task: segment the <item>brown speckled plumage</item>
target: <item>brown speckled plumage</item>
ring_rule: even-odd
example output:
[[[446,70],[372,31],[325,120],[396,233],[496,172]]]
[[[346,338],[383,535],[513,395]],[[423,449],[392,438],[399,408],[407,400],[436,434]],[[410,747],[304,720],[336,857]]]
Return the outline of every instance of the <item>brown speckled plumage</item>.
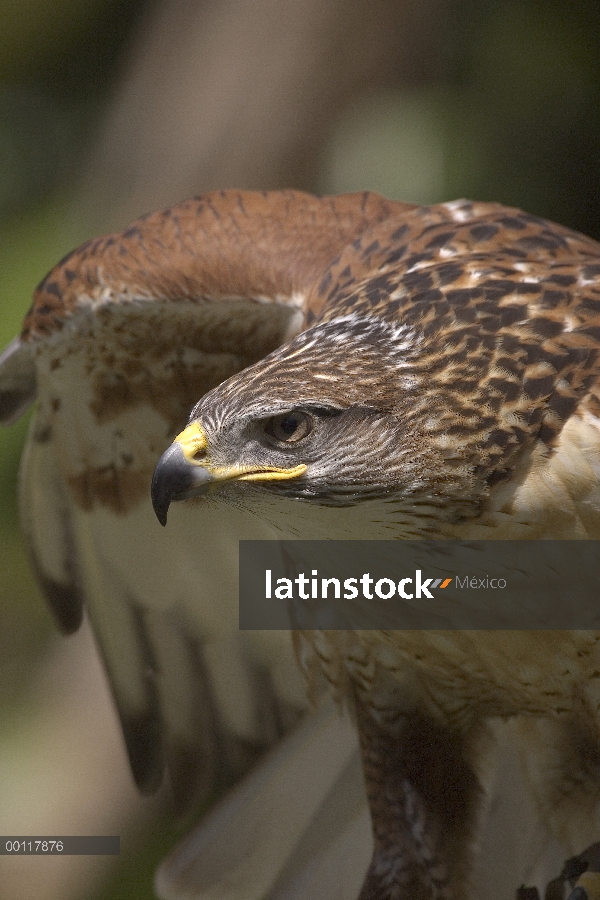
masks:
[[[431,418],[437,418],[432,440],[438,432],[452,437],[452,445],[468,443],[467,454],[491,475],[534,435],[552,447],[563,423],[587,394],[586,403],[598,410],[594,388],[600,324],[599,246],[595,241],[522,212],[496,205],[463,202],[404,213],[400,229],[386,222],[377,227],[351,249],[359,261],[359,283],[344,284],[347,250],[331,274],[334,287],[323,290],[325,320],[345,314],[372,315],[416,328],[424,344],[414,366],[415,375],[428,389],[420,394]]]
[[[173,561],[173,600],[129,594],[127,564],[104,536],[109,521],[142,540],[151,530],[148,490],[156,460],[189,417],[202,434],[200,466],[223,487],[172,514],[181,526],[169,548],[152,532],[153,555],[167,558],[189,539],[185,559],[216,594],[226,595],[214,549],[201,556],[200,542],[217,520],[230,541],[249,534],[329,537],[600,538],[600,244],[555,224],[497,204],[460,201],[425,208],[390,202],[371,193],[319,199],[295,192],[261,194],[221,191],[142,218],[124,232],[90,241],[60,263],[38,287],[19,343],[0,363],[0,409],[7,419],[22,408],[36,372],[40,402],[30,447],[50,448],[57,500],[64,508],[65,546],[78,549],[51,561],[31,511],[28,527],[36,565],[63,622],[76,623],[79,604],[88,599],[112,675],[139,783],[152,787],[160,776],[164,742],[174,772],[178,760],[206,750],[195,718],[169,746],[169,689],[157,694],[145,675],[130,696],[117,652],[137,654],[137,667],[159,669],[148,649],[171,613],[199,673],[198,648],[213,625],[202,590],[191,596]],[[528,714],[521,730],[532,794],[555,835],[574,853],[596,836],[595,806],[600,794],[599,633],[322,633],[295,635],[299,665],[312,685],[323,675],[335,694],[356,710],[374,827],[375,851],[361,900],[460,900],[469,895],[482,794],[485,720]],[[112,651],[110,623],[100,613],[89,566],[104,570],[132,624],[133,641]],[[261,439],[276,420],[297,412],[312,422],[307,437],[289,444]],[[244,473],[296,472],[263,485],[243,482]],[[207,690],[204,698],[215,733],[215,705]],[[179,766],[182,792],[191,776]],[[45,472],[41,457],[28,471]],[[76,537],[89,526],[89,542]]]

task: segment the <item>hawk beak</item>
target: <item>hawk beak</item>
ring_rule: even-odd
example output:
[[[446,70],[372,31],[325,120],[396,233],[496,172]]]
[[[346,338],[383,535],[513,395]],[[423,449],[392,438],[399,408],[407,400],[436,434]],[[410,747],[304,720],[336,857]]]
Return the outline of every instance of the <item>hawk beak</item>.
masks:
[[[184,448],[180,442],[176,440],[165,452],[161,457],[157,465],[152,479],[151,494],[154,511],[161,525],[166,526],[168,509],[172,501],[183,500],[203,493],[215,479],[206,468],[190,461],[184,452]]]
[[[212,484],[229,481],[268,482],[292,479],[304,474],[308,465],[301,464],[289,469],[270,466],[257,467],[246,466],[208,467],[207,458],[208,441],[202,426],[196,422],[192,422],[176,437],[174,442],[161,457],[156,467],[152,481],[151,494],[154,510],[160,523],[166,526],[168,509],[172,501],[183,500],[206,493]]]

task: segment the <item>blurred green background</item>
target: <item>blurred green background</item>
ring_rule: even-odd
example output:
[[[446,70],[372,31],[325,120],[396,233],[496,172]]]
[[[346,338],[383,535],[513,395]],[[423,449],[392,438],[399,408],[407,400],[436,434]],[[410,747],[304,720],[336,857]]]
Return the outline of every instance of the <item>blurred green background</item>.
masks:
[[[63,254],[95,232],[121,226],[149,209],[213,187],[296,187],[321,193],[373,189],[398,199],[428,203],[465,196],[516,205],[600,238],[600,4],[587,0],[571,5],[551,0],[369,2],[365,0],[302,0],[261,5],[253,0],[0,0],[0,346],[17,334],[35,284]],[[27,422],[0,433],[0,754],[21,753],[45,698],[36,687],[58,644],[52,624],[34,585],[19,536],[16,503],[17,468]],[[115,821],[129,822],[123,853],[116,864],[83,879],[71,897],[83,900],[150,898],[153,867],[175,834],[163,804]],[[31,898],[23,879],[18,900]]]

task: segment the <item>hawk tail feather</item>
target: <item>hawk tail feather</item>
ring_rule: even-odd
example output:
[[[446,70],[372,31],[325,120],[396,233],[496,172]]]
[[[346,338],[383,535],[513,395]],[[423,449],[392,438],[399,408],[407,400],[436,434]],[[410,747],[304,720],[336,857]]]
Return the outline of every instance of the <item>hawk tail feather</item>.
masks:
[[[297,900],[309,896],[319,896],[320,900],[356,896],[369,862],[371,840],[370,827],[356,735],[347,717],[342,717],[332,704],[327,704],[315,715],[310,715],[272,750],[247,777],[230,792],[171,853],[156,873],[155,889],[162,900],[218,900]]]

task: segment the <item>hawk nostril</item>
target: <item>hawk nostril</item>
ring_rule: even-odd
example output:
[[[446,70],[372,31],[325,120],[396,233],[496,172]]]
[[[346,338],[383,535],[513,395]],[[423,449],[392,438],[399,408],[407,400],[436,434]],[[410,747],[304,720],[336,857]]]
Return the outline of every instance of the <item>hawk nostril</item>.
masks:
[[[198,461],[202,460],[206,458],[206,450],[200,449],[193,454],[193,459],[197,461]]]

